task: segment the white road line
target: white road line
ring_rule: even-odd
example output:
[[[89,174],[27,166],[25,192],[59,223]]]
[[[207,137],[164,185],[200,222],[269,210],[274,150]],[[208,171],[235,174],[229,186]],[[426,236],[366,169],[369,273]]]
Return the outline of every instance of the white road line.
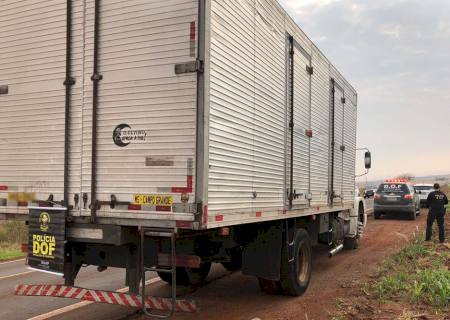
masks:
[[[25,258],[23,258],[21,259],[14,260],[3,262],[1,262],[0,265],[8,264],[21,261],[25,261]]]
[[[44,320],[75,310],[92,304],[95,302],[87,301],[82,301],[78,303],[77,303],[58,309],[51,311],[47,313],[43,314],[27,319],[28,320]],[[155,283],[160,281],[161,279],[159,277],[155,277],[157,278],[150,279],[145,282],[145,285],[147,285]],[[125,293],[129,291],[129,287],[119,289],[115,291],[117,292],[122,293]]]
[[[24,272],[11,275],[0,277],[0,280],[2,280],[15,277],[27,274],[33,273],[36,271],[32,271],[33,270],[29,271],[26,271]]]

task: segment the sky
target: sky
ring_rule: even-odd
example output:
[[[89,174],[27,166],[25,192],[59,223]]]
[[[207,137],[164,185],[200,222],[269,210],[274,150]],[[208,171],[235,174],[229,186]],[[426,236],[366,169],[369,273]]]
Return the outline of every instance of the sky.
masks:
[[[413,0],[377,0],[363,1],[341,0],[279,0],[302,29],[341,72],[358,91],[358,130],[357,147],[368,147],[372,152],[373,166],[368,176],[369,180],[388,178],[407,173],[417,176],[450,173],[450,1],[446,0],[417,1]],[[364,172],[362,161],[358,162],[357,173]],[[363,153],[357,155],[358,160],[363,160]]]

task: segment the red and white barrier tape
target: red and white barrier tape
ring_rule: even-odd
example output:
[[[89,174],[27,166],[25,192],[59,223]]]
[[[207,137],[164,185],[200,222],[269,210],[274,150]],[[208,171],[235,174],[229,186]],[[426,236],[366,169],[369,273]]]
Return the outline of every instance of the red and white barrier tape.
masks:
[[[43,296],[68,298],[101,303],[112,304],[138,308],[142,308],[141,296],[115,292],[80,288],[60,285],[26,285],[20,284],[15,287],[15,295],[22,296]],[[145,304],[145,308],[156,310],[171,310],[172,306],[172,300],[167,298],[153,297],[147,297]],[[185,312],[198,312],[199,310],[195,302],[186,300],[176,300],[176,311]]]

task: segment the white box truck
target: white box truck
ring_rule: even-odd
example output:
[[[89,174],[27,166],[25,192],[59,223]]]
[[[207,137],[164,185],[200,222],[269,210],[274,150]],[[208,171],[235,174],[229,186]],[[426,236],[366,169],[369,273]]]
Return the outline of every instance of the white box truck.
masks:
[[[73,285],[81,265],[98,265],[100,271],[109,266],[127,268],[126,282],[136,294],[146,269],[156,270],[164,281],[174,284],[195,284],[204,280],[212,262],[222,263],[225,267],[258,277],[262,289],[267,292],[301,295],[310,281],[312,247],[319,243],[329,244],[331,256],[345,247],[355,248],[365,219],[362,200],[355,203],[355,157],[357,106],[357,93],[275,0],[78,0],[27,0],[18,2],[2,0],[0,15],[0,214],[2,218],[30,220],[30,263],[41,270],[62,273],[67,285]]]

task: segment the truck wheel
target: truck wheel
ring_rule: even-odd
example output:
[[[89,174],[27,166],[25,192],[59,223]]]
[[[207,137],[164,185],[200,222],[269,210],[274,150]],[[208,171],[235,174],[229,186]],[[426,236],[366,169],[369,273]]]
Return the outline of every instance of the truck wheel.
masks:
[[[374,211],[374,218],[376,219],[380,219],[381,217],[381,212]]]
[[[417,213],[414,209],[414,211],[410,213],[409,219],[412,220],[416,220],[417,218]]]
[[[258,280],[261,291],[265,292],[266,294],[273,295],[278,295],[282,293],[283,292],[280,281],[266,280],[268,279],[260,278],[258,276]]]
[[[170,284],[172,283],[172,277],[170,273],[161,272],[157,272],[158,275],[161,279],[163,281]],[[178,269],[177,271],[177,277],[178,275]],[[178,284],[178,281],[177,282]]]
[[[240,247],[236,247],[228,250],[229,258],[230,256],[230,261],[220,263],[229,271],[237,271],[241,269],[242,267],[242,248]]]
[[[344,238],[344,249],[347,250],[354,250],[358,248],[359,244],[359,237],[357,236],[350,238]]]
[[[312,252],[311,243],[307,231],[303,229],[299,229],[295,232],[293,248],[293,260],[289,262],[288,251],[285,244],[282,249],[280,277],[281,277],[281,286],[285,295],[300,296],[305,292],[308,286],[311,277],[312,259]]]
[[[206,279],[209,273],[211,267],[211,263],[204,263],[198,268],[177,267],[176,274],[176,279],[177,285],[188,286],[194,286],[203,283]],[[165,282],[172,284],[172,278],[170,273],[157,272],[158,276]]]

